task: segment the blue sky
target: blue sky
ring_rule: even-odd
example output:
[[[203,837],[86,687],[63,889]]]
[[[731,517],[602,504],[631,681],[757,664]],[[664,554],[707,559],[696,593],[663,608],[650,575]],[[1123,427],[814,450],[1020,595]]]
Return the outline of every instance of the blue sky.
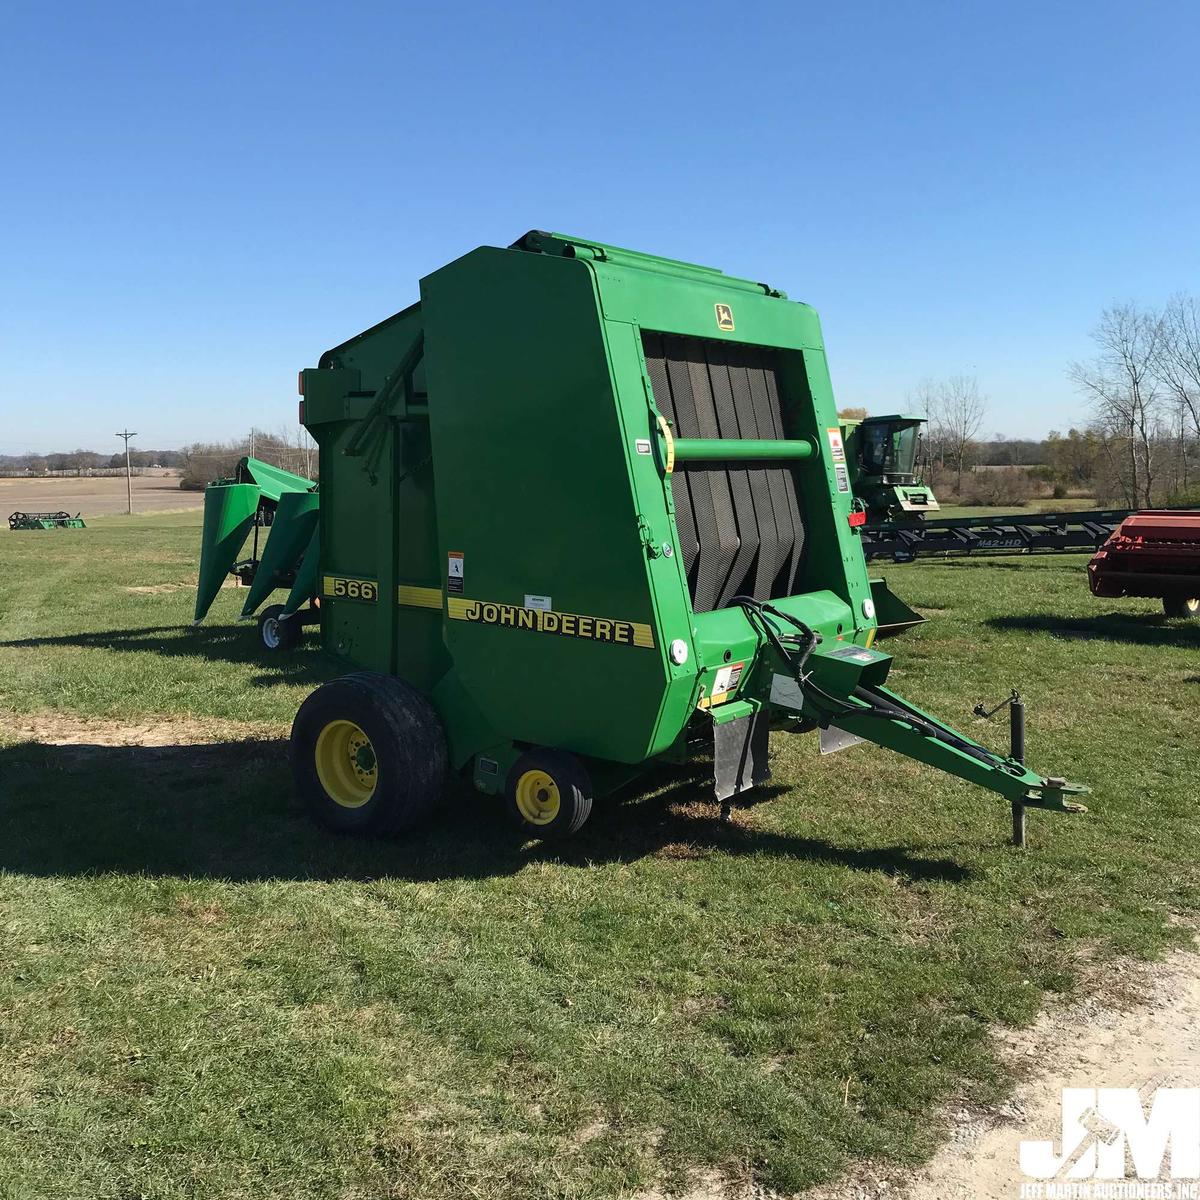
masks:
[[[727,3],[566,5],[170,3],[32,4],[7,3],[0,47],[0,121],[5,177],[0,225],[0,454],[78,446],[117,449],[113,432],[127,423],[150,448],[294,423],[296,371],[329,347],[414,300],[419,276],[478,244],[506,244],[528,228],[553,228],[770,281],[820,310],[839,404],[893,411],[923,377],[975,373],[992,402],[986,429],[1035,436],[1085,418],[1065,366],[1089,352],[1088,332],[1105,304],[1198,289],[1200,7],[1192,3]]]

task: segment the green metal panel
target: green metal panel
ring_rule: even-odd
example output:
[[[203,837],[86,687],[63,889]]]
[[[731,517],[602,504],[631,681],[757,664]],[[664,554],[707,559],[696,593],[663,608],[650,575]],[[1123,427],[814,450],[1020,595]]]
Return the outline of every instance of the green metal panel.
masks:
[[[314,481],[256,458],[244,457],[238,464],[237,477],[240,482],[251,481],[257,485],[263,498],[269,501],[277,502],[285,495],[292,493],[305,493],[313,491],[315,486]]]
[[[326,646],[358,667],[397,674],[430,691],[450,665],[442,640],[441,577],[438,568],[431,445],[425,402],[425,367],[419,359],[383,408],[377,405],[378,393],[421,343],[424,317],[416,304],[321,356],[321,368],[304,371],[304,421],[319,444],[322,485],[320,594],[323,638]],[[350,581],[365,581],[376,585],[372,600],[348,594]],[[432,591],[438,595],[431,609],[427,597]]]
[[[261,494],[257,485],[248,483],[212,484],[205,490],[201,553],[194,619],[198,623],[208,611],[230,569],[237,559],[255,520]]]
[[[313,529],[311,538],[296,573],[296,577],[284,605],[283,616],[291,616],[317,595],[319,586],[320,537],[319,526]]]
[[[581,260],[482,248],[422,280],[430,418],[437,484],[437,520],[444,578],[451,554],[462,554],[462,594],[449,594],[445,638],[460,685],[503,736],[625,762],[639,762],[652,752],[659,708],[669,679],[692,674],[667,663],[666,642],[689,635],[690,622],[674,565],[667,565],[674,605],[657,613],[648,577],[655,562],[647,557],[629,471],[630,438],[614,388],[592,274]],[[543,598],[553,612],[530,616],[526,598]],[[646,434],[645,399],[639,382],[641,436]],[[658,508],[662,511],[662,480],[655,474]]]
[[[319,494],[307,492],[285,492],[280,495],[270,532],[241,614],[243,618],[249,617],[276,586],[291,585],[293,573],[311,540],[318,520]]]

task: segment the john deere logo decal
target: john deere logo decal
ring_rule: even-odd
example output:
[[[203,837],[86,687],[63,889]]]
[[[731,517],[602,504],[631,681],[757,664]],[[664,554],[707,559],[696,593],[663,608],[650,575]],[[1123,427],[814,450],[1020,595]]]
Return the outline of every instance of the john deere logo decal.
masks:
[[[714,305],[717,325],[720,330],[728,332],[734,331],[734,320],[732,310],[728,304],[718,303]]]
[[[518,606],[512,604],[481,601],[454,596],[447,596],[447,615],[450,619],[604,642],[650,648],[654,647],[653,632],[648,624]]]

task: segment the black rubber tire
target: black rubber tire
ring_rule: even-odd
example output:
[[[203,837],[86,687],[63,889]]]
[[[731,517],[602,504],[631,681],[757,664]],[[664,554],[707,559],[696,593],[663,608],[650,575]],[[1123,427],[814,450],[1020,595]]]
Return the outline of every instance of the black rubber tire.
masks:
[[[505,804],[508,819],[529,836],[538,839],[556,839],[570,836],[578,832],[590,815],[593,803],[593,786],[587,770],[575,756],[565,751],[543,748],[536,748],[524,753],[513,766],[506,779]],[[517,788],[521,777],[531,770],[540,770],[552,778],[559,791],[559,811],[549,822],[540,824],[527,819],[517,803]]]
[[[303,627],[297,616],[286,619],[280,619],[285,607],[282,603],[266,607],[260,614],[258,621],[258,633],[261,646],[269,652],[286,651],[298,645],[303,635]]]
[[[1200,598],[1174,595],[1163,597],[1163,606],[1166,616],[1176,618],[1197,617],[1200,613]]]
[[[319,687],[302,703],[292,726],[289,755],[296,792],[314,817],[331,830],[360,834],[390,834],[407,830],[426,818],[442,797],[447,771],[447,747],[442,723],[431,703],[421,692],[399,678],[364,672],[341,677]],[[316,763],[317,740],[324,728],[334,721],[351,721],[369,738],[375,757],[377,777],[373,794],[359,807],[346,807],[336,802],[321,782]]]

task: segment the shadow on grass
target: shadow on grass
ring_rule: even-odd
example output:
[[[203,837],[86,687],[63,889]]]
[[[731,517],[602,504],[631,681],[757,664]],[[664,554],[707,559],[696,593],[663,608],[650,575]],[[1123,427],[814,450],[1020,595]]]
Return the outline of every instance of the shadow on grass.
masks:
[[[31,649],[70,647],[123,652],[147,652],[168,658],[201,657],[213,661],[270,668],[270,672],[251,679],[253,686],[269,686],[275,683],[319,683],[337,674],[316,650],[318,640],[314,633],[309,643],[313,650],[283,651],[273,655],[262,648],[253,623],[248,621],[230,624],[201,626],[175,625],[146,627],[18,639],[0,642],[0,648]]]
[[[1165,615],[1123,612],[1111,612],[1088,617],[1047,614],[1010,615],[990,618],[985,623],[993,628],[1004,631],[1044,632],[1061,637],[1094,640],[1110,640],[1150,646],[1169,646],[1182,649],[1200,648],[1200,623],[1167,619]]]
[[[511,874],[532,863],[553,862],[574,866],[634,861],[644,857],[703,858],[709,854],[773,856],[928,881],[962,882],[972,874],[953,860],[927,857],[900,846],[863,849],[748,828],[743,820],[721,822],[706,779],[662,768],[595,809],[588,825],[567,844],[528,843],[505,823],[499,799],[483,797],[456,781],[448,787],[443,813],[429,825],[398,839],[362,839],[331,834],[314,825],[293,800],[284,740],[159,747],[21,744],[0,749],[0,870],[39,876],[75,876],[109,872],[230,880],[335,880],[484,878]],[[764,788],[746,796],[758,802],[786,789]]]

